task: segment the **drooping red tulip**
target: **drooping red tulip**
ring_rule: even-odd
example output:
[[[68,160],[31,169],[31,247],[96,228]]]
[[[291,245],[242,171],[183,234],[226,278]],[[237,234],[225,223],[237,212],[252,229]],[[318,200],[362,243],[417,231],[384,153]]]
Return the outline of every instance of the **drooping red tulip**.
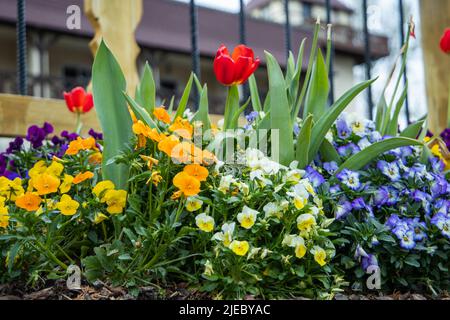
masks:
[[[80,114],[89,112],[94,106],[92,94],[85,91],[85,89],[81,87],[76,87],[70,93],[64,92],[64,97],[68,108],[71,112]]]
[[[447,54],[450,54],[450,28],[448,28],[445,30],[440,42],[440,46],[442,51]]]
[[[217,80],[221,83],[227,86],[242,84],[253,74],[260,64],[259,58],[255,58],[252,49],[244,45],[238,45],[234,50],[231,57],[228,50],[225,45],[221,45],[218,50],[214,62],[214,70]]]

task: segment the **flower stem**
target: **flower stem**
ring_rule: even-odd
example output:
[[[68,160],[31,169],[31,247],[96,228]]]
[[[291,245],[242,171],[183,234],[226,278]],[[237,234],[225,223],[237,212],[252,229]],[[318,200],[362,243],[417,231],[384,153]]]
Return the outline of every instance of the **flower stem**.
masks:
[[[76,132],[79,136],[80,135],[82,127],[83,126],[81,120],[81,113],[79,112],[77,112],[76,129],[75,133]]]

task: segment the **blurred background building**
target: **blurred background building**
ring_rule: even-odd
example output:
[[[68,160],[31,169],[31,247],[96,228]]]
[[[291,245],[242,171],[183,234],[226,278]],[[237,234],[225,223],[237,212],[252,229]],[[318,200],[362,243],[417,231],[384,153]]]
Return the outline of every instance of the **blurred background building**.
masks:
[[[67,9],[69,5],[78,5],[83,9],[83,0],[27,0],[26,18],[27,28],[28,66],[28,93],[35,96],[50,98],[61,98],[63,90],[68,90],[78,85],[85,86],[89,83],[93,59],[89,47],[89,43],[94,31],[87,19],[83,15],[80,29],[70,30],[66,27]],[[191,55],[189,12],[189,5],[180,1],[166,0],[144,0],[144,15],[136,34],[137,41],[141,48],[141,52],[138,62],[140,69],[147,60],[151,63],[156,79],[160,101],[169,101],[172,95],[180,96],[191,70]],[[199,46],[201,57],[201,80],[207,82],[210,96],[211,113],[222,113],[226,91],[215,79],[212,66],[214,56],[219,45],[223,43],[231,48],[239,43],[239,22],[237,14],[231,10],[225,11],[200,6],[198,10],[199,32]],[[256,72],[258,84],[263,94],[267,88],[267,81],[264,69],[264,50],[270,51],[283,65],[285,60],[284,19],[282,0],[248,0],[246,4],[246,13],[247,43],[263,61],[263,67]],[[354,84],[354,67],[364,62],[364,45],[362,33],[355,23],[360,17],[354,8],[339,0],[332,0],[332,19],[334,27],[335,65],[335,95],[338,96]],[[0,0],[0,39],[2,46],[0,53],[0,93],[17,93],[16,82],[16,1]],[[304,37],[311,39],[315,20],[319,16],[322,21],[326,21],[325,0],[292,0],[290,4],[290,20],[292,27],[292,43],[296,54],[301,41]],[[371,34],[371,58],[375,60],[389,56],[389,47],[387,35]],[[326,29],[321,32],[320,44],[325,48]],[[306,68],[309,51],[307,46],[305,54],[304,67]]]

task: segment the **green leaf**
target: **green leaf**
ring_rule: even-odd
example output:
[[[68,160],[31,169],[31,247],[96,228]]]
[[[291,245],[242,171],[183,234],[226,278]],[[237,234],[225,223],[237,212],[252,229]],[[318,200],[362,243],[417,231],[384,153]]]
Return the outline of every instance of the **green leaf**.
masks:
[[[228,129],[234,129],[233,126],[232,120],[233,116],[235,113],[239,108],[239,94],[237,85],[232,85],[234,86],[230,86],[228,90],[228,94],[225,106],[224,123],[224,131]]]
[[[102,173],[104,179],[113,181],[117,188],[122,189],[126,189],[129,168],[123,164],[113,164],[105,165],[110,159],[120,154],[126,149],[133,135],[132,130],[132,122],[125,98],[122,93],[126,88],[126,84],[125,79],[118,63],[109,49],[102,40],[93,65],[93,95],[97,113],[104,137],[104,143]]]
[[[294,159],[293,127],[290,107],[288,101],[283,74],[279,65],[273,56],[269,53],[265,51],[267,64],[269,83],[271,118],[271,130],[278,130],[279,134],[279,162],[284,165],[289,165]],[[273,140],[271,144],[275,143]]]
[[[231,122],[234,126],[236,128],[238,127],[239,119],[240,115],[245,111],[248,106],[250,102],[250,98],[249,98],[244,105],[237,110],[233,116]]]
[[[308,162],[309,159],[308,154],[310,145],[311,137],[311,133],[313,121],[313,116],[309,115],[304,122],[297,139],[296,154],[296,160],[299,161],[299,168],[302,169],[306,167],[309,163]]]
[[[303,60],[304,50],[306,41],[306,37],[305,39],[303,39],[299,48],[299,53],[297,58],[295,74],[294,74],[289,90],[290,102],[294,105],[296,104],[298,97],[298,93],[300,85],[300,77],[302,73]],[[293,119],[294,121],[297,117],[293,115]]]
[[[408,87],[407,83],[396,105],[392,119],[389,122],[386,131],[386,135],[392,136],[396,136],[398,133],[398,120],[400,112],[404,103],[406,99]]]
[[[194,75],[195,74],[191,73],[187,84],[185,88],[176,112],[174,119],[175,119],[178,117],[182,117],[186,108],[189,98],[191,91]]]
[[[382,95],[379,102],[377,106],[377,110],[375,122],[377,131],[381,132],[383,127],[386,116],[387,110],[387,103],[383,93]]]
[[[269,110],[269,112],[265,114],[264,118],[260,121],[256,129],[259,130],[270,130],[271,120],[270,116],[271,112]]]
[[[203,125],[203,129],[208,131],[211,127],[211,125],[209,117],[208,96],[207,85],[205,84],[202,90],[200,97],[199,108],[193,118],[193,121],[201,121]]]
[[[20,242],[16,242],[12,247],[8,253],[8,271],[11,272],[13,268],[16,256],[21,246],[21,244]]]
[[[251,99],[252,104],[254,111],[260,112],[261,110],[262,112],[262,107],[259,95],[257,84],[254,75],[251,75],[248,82],[249,84]]]
[[[319,48],[314,64],[310,82],[308,87],[303,115],[304,119],[308,114],[313,114],[315,119],[319,119],[325,111],[328,99],[329,91],[329,81],[328,77],[327,68],[322,54]]]
[[[289,53],[287,64],[285,80],[286,82],[286,88],[290,88],[290,84],[295,74],[296,69],[294,57],[292,52],[290,50]]]
[[[123,94],[130,107],[135,114],[138,119],[148,126],[157,129],[159,133],[161,131],[160,130],[157,125],[151,117],[149,113],[142,107],[138,105],[136,101],[134,101],[124,90]]]
[[[300,95],[295,106],[296,107],[292,109],[292,118],[294,119],[298,116],[302,103],[303,105],[303,100],[305,97],[306,91],[309,84],[310,79],[314,60],[315,60],[318,42],[320,27],[320,23],[319,21],[315,24],[314,33],[308,65],[305,78]]]
[[[147,110],[149,114],[152,114],[154,109],[156,105],[156,87],[152,71],[150,66],[148,62],[146,62],[140,85],[140,98],[142,102],[142,106]]]
[[[172,114],[174,105],[175,97],[176,96],[172,96],[172,98],[171,98],[168,110],[169,115],[170,114]]]
[[[428,147],[429,146],[424,146],[421,154],[420,161],[423,164],[427,165],[429,163],[430,159],[434,157],[431,151]]]
[[[319,151],[321,155],[325,162],[330,162],[335,161],[338,165],[342,162],[340,157],[334,146],[326,139],[324,139]]]
[[[416,139],[421,131],[423,127],[426,120],[424,119],[425,120],[420,120],[410,125],[401,132],[400,136],[409,138],[414,139]]]
[[[388,151],[401,147],[413,145],[417,145],[420,146],[424,144],[414,139],[400,137],[388,139],[375,143],[346,160],[339,168],[337,173],[341,171],[346,168],[347,169],[355,171],[355,170],[359,170],[382,154]]]
[[[313,128],[309,156],[309,162],[311,162],[315,157],[327,133],[337,119],[355,97],[365,89],[371,85],[377,79],[373,79],[361,83],[355,86],[351,89],[347,91],[344,95],[335,102],[328,112],[319,119]]]
[[[266,95],[264,102],[263,111],[266,113],[270,112],[271,105],[270,102],[270,90]]]

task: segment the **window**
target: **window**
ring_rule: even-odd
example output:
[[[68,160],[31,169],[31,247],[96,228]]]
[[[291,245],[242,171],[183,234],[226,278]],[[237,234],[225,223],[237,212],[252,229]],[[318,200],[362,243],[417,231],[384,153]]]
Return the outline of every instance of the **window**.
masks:
[[[65,90],[70,90],[77,86],[87,87],[89,83],[91,76],[91,70],[89,67],[79,66],[64,66],[63,69],[63,85]]]
[[[303,17],[305,21],[310,20],[312,17],[312,5],[309,3],[303,3]]]

